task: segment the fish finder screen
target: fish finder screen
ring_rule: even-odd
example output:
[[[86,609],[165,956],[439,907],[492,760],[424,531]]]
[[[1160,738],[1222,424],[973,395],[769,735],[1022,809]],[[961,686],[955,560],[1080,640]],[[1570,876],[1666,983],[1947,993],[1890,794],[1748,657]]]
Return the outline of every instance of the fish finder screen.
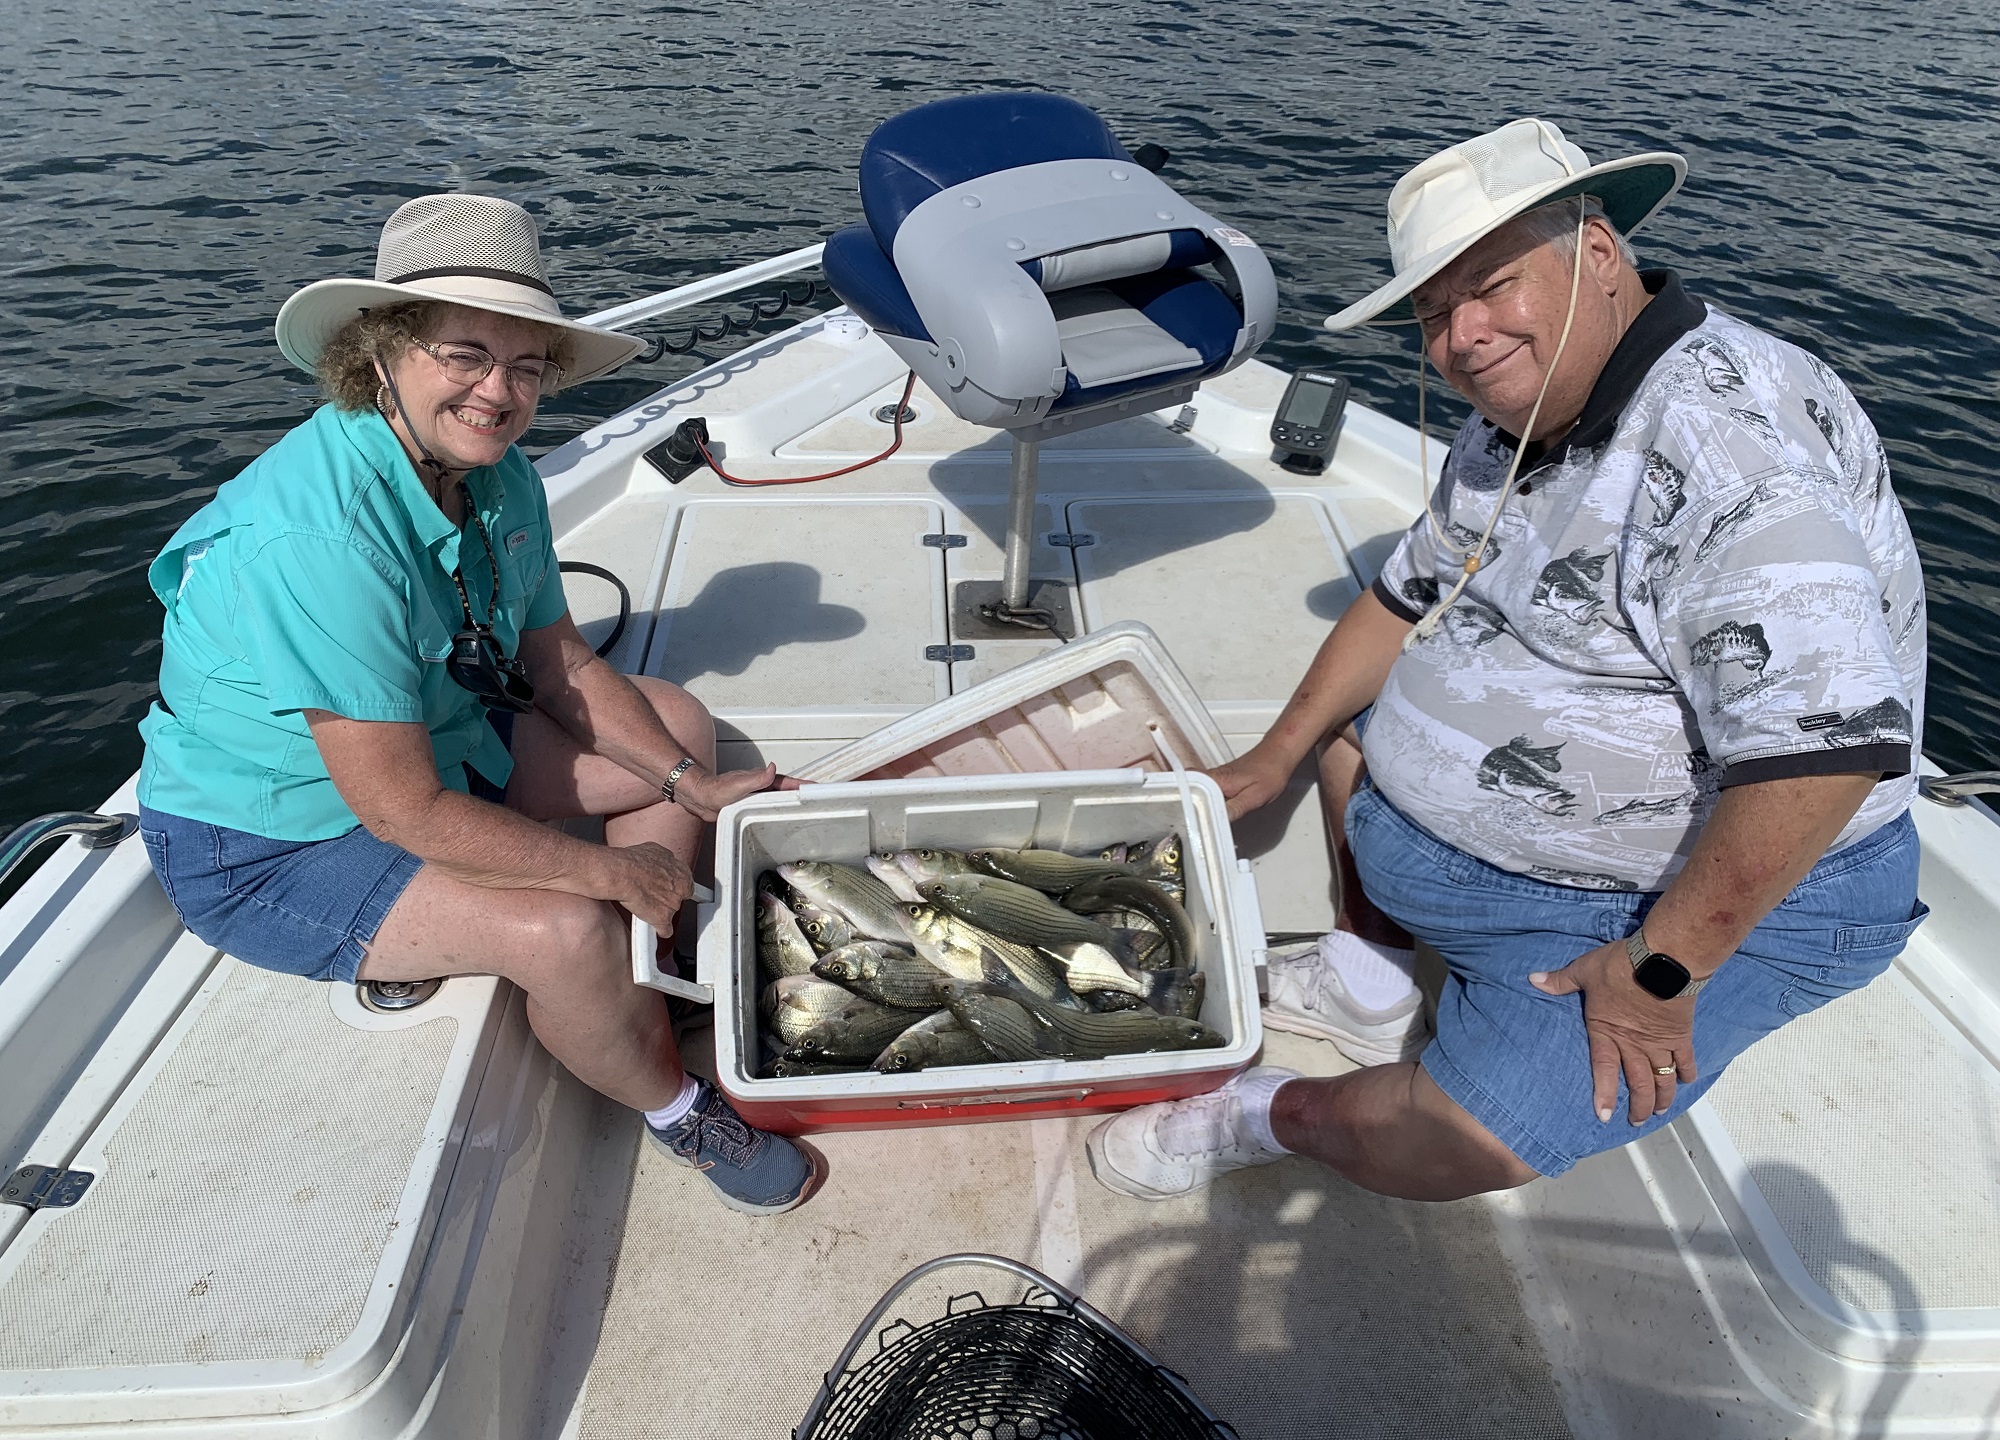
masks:
[[[1280,418],[1282,423],[1317,428],[1321,427],[1327,403],[1332,393],[1332,387],[1325,384],[1302,381],[1296,385],[1291,401]]]

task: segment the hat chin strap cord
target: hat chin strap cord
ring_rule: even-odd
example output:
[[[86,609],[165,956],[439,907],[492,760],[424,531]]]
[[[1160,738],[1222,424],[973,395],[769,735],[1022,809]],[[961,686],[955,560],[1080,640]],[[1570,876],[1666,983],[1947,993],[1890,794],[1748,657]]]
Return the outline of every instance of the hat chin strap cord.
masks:
[[[1476,544],[1469,550],[1453,543],[1435,511],[1429,480],[1425,415],[1427,342],[1419,329],[1419,410],[1418,421],[1420,476],[1427,520],[1437,542],[1445,552],[1462,558],[1461,573],[1452,587],[1405,635],[1401,648],[1406,651],[1437,633],[1444,615],[1462,594],[1482,565],[1485,553],[1505,504],[1511,496],[1540,411],[1571,334],[1580,288],[1584,236],[1588,218],[1581,205],[1575,238],[1571,282],[1566,317],[1559,339],[1492,512]]]
[[[386,366],[378,358],[374,363],[378,375],[409,435],[422,457],[415,465],[436,485],[438,497],[442,495],[443,488],[450,475],[448,467],[436,457],[422,439],[401,400],[398,389]]]

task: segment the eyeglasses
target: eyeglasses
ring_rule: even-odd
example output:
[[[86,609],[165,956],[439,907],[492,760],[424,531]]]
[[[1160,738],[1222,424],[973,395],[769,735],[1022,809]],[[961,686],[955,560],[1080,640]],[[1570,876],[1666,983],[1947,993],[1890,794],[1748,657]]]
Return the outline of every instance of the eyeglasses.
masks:
[[[474,620],[463,579],[462,564],[454,569],[452,578],[461,601],[463,620],[461,628],[454,634],[446,668],[449,677],[488,710],[503,710],[522,715],[533,710],[535,692],[523,661],[505,654],[494,635],[490,624]],[[488,532],[468,483],[461,478],[459,486],[464,505],[486,549],[497,595],[497,561]],[[482,352],[477,352],[490,364],[496,363]]]
[[[508,385],[518,391],[532,390],[542,394],[554,393],[563,373],[561,367],[552,361],[532,359],[510,362],[500,361],[482,348],[464,344],[440,344],[419,340],[413,343],[433,358],[443,375],[454,384],[478,385],[496,366],[504,371]]]

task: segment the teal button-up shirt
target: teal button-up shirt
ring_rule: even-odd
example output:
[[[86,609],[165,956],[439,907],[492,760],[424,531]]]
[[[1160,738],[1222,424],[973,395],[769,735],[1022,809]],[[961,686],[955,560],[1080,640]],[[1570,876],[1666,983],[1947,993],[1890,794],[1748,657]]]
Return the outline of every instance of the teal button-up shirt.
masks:
[[[444,664],[463,615],[451,572],[460,562],[475,618],[488,618],[505,653],[517,654],[521,632],[555,623],[566,611],[542,484],[520,449],[466,477],[497,552],[489,562],[473,525],[454,529],[424,489],[388,423],[376,412],[345,414],[328,405],[272,446],[181,527],[149,568],[149,583],[166,608],[160,683],[162,699],[140,725],[146,745],[138,798],[150,808],[277,839],[311,841],[343,835],[359,823],[330,780],[301,711],[314,707],[359,720],[423,723],[428,729],[442,783],[464,792],[466,762],[498,786],[513,766],[476,699],[449,678]]]

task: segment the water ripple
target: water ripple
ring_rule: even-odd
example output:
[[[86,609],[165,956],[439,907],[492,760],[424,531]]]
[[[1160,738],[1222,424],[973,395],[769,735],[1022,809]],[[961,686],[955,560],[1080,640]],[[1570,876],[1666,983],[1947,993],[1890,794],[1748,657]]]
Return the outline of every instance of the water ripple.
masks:
[[[1953,766],[2000,765],[2000,706],[1988,681],[2000,529],[1991,492],[2000,278],[1986,203],[2000,177],[2000,27],[1987,0],[1604,6],[1596,0],[1483,0],[1328,7],[1296,0],[1099,0],[1087,7],[947,0],[916,10],[771,0],[752,6],[561,0],[503,11],[444,0],[391,8],[350,0],[297,9],[76,0],[10,11],[0,82],[26,102],[0,111],[0,416],[0,641],[12,663],[0,699],[0,821],[96,800],[130,771],[158,652],[158,614],[143,567],[180,517],[308,411],[312,388],[285,367],[270,341],[271,318],[292,288],[333,273],[368,273],[379,220],[401,199],[446,187],[508,192],[539,214],[558,287],[574,312],[599,307],[814,240],[854,218],[853,163],[874,123],[925,98],[983,88],[1054,88],[1096,105],[1127,140],[1167,145],[1175,184],[1261,238],[1281,277],[1283,309],[1273,360],[1338,364],[1367,401],[1414,419],[1413,354],[1398,335],[1326,336],[1317,323],[1383,277],[1382,204],[1393,177],[1438,144],[1528,112],[1556,119],[1593,154],[1674,147],[1690,157],[1689,187],[1639,238],[1642,255],[1678,267],[1705,298],[1822,354],[1848,379],[1882,429],[1932,586],[1931,752]],[[531,439],[546,446],[700,361],[699,356],[607,381],[550,407]]]

